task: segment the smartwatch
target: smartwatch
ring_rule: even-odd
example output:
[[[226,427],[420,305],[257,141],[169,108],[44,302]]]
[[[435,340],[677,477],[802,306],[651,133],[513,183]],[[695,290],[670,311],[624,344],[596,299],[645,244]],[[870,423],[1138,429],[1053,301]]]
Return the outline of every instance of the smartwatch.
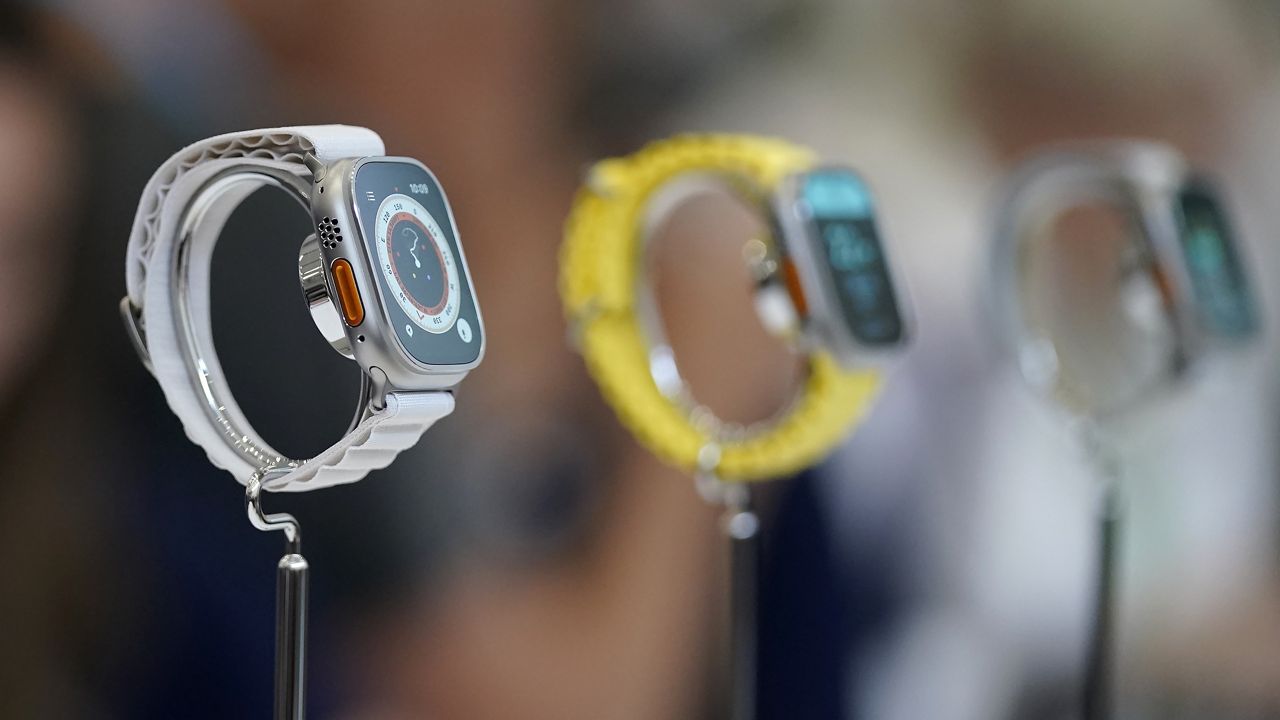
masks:
[[[1106,416],[1142,400],[1169,381],[1179,378],[1214,349],[1235,347],[1259,334],[1257,310],[1231,224],[1212,182],[1192,170],[1178,152],[1162,144],[1133,141],[1110,141],[1060,147],[1032,157],[1013,173],[999,205],[991,262],[995,308],[1004,340],[1015,355],[1022,374],[1033,386],[1053,395],[1069,407],[1097,416]],[[1122,286],[1141,285],[1158,301],[1152,304],[1169,339],[1156,374],[1101,397],[1077,385],[1063,371],[1057,339],[1033,320],[1022,299],[1028,285],[1028,255],[1058,220],[1073,209],[1100,204],[1119,210],[1132,232],[1126,260],[1115,281]]]
[[[483,323],[455,221],[442,186],[430,170],[412,158],[386,157],[380,137],[366,128],[339,125],[266,129],[226,134],[190,145],[164,163],[145,186],[129,240],[122,315],[137,349],[191,440],[205,450],[211,462],[246,484],[255,479],[267,491],[303,491],[357,481],[414,445],[427,428],[454,409],[452,389],[483,359],[485,344]],[[256,189],[277,187],[310,213],[316,230],[300,244],[298,279],[314,322],[333,348],[360,366],[363,387],[348,434],[313,459],[291,459],[278,452],[254,431],[232,396],[214,348],[210,316],[210,261],[220,233],[232,211]]]
[[[596,163],[574,202],[561,254],[561,292],[572,334],[606,400],[641,443],[671,465],[726,481],[757,481],[791,475],[819,461],[840,442],[869,407],[888,361],[908,339],[901,283],[894,277],[875,223],[873,197],[862,177],[848,169],[820,164],[812,151],[777,139],[738,135],[686,135],[655,142],[633,155]],[[664,336],[643,259],[656,212],[671,206],[669,193],[687,178],[713,181],[731,190],[768,220],[768,237],[751,242],[748,261],[756,283],[756,306],[765,328],[784,337],[807,359],[807,375],[790,405],[775,419],[748,427],[723,422],[692,398]]]

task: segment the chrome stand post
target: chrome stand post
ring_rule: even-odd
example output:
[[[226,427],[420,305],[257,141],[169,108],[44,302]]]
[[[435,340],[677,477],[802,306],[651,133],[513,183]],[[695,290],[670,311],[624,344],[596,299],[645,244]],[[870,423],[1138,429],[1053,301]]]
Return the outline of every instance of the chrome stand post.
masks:
[[[746,484],[722,482],[714,473],[721,454],[718,445],[710,444],[702,449],[699,456],[699,471],[695,477],[697,491],[707,502],[726,508],[720,524],[730,546],[729,648],[730,668],[728,689],[730,720],[755,720],[757,709],[757,674],[758,640],[757,625],[760,522],[752,503],[750,488]]]
[[[1097,524],[1096,571],[1091,635],[1088,647],[1083,690],[1082,717],[1086,720],[1107,720],[1112,714],[1112,663],[1114,651],[1114,627],[1116,607],[1116,566],[1121,515],[1118,490],[1115,483],[1109,483],[1102,491],[1096,520]]]
[[[253,475],[246,488],[246,508],[249,519],[255,528],[265,531],[283,531],[286,538],[286,552],[277,565],[275,680],[274,720],[305,720],[305,685],[306,629],[308,601],[309,565],[300,552],[300,528],[295,518],[285,513],[265,514],[260,500],[262,473]]]
[[[724,529],[730,544],[731,559],[730,572],[731,577],[730,614],[731,720],[755,720],[756,708],[758,639],[757,634],[759,547],[759,520],[752,506],[749,489],[742,487],[739,501],[728,505],[723,521]]]
[[[1082,434],[1089,459],[1100,479],[1095,510],[1096,536],[1095,576],[1090,634],[1087,646],[1082,691],[1081,717],[1085,720],[1108,720],[1113,714],[1115,623],[1117,588],[1117,569],[1123,514],[1120,484],[1120,463],[1114,452],[1104,441],[1096,427],[1086,425]]]

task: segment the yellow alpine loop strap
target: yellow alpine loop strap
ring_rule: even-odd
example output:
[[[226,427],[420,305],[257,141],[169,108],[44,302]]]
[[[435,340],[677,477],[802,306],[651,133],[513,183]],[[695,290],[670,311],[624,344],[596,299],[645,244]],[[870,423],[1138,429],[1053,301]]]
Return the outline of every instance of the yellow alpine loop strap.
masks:
[[[825,458],[863,415],[879,385],[879,374],[869,371],[846,371],[825,351],[810,355],[804,386],[786,414],[765,428],[730,437],[717,437],[707,423],[697,421],[689,406],[664,395],[651,374],[649,360],[650,341],[637,312],[637,296],[644,281],[644,218],[651,197],[672,180],[691,173],[718,175],[748,198],[762,203],[785,176],[813,167],[817,158],[808,150],[779,140],[737,135],[685,135],[653,143],[632,156],[598,162],[574,202],[561,252],[560,288],[566,312],[590,372],[622,422],[642,444],[665,461],[688,471],[707,471],[724,481],[757,481],[791,475]],[[701,451],[712,444],[720,449],[716,467],[698,467]]]

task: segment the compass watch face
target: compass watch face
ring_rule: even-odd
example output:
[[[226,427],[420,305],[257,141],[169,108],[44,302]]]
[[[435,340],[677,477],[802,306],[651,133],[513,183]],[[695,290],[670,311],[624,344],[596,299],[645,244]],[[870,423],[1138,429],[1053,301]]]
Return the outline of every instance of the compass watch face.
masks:
[[[481,323],[450,208],[440,186],[432,174],[417,163],[391,160],[366,162],[357,169],[354,184],[354,202],[386,316],[405,352],[422,364],[435,366],[466,365],[478,359],[482,347]]]
[[[383,199],[375,214],[375,246],[379,268],[392,291],[393,298],[412,323],[426,332],[440,334],[452,330],[458,318],[459,300],[458,267],[452,251],[441,227],[430,213],[412,197],[396,192]]]
[[[1182,249],[1200,317],[1212,331],[1222,336],[1244,338],[1254,335],[1258,326],[1256,313],[1234,241],[1232,230],[1212,188],[1204,181],[1193,181],[1182,189],[1177,198]]]
[[[903,340],[904,328],[892,280],[875,221],[871,193],[859,176],[850,171],[838,168],[825,168],[803,174],[798,195],[810,220],[811,242],[819,267],[836,299],[843,325],[859,344],[867,346],[892,346]]]

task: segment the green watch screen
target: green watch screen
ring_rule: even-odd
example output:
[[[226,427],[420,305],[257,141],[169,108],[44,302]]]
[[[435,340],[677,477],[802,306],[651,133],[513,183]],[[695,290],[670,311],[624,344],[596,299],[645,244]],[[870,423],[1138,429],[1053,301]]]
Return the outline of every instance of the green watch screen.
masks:
[[[833,169],[810,172],[802,179],[801,198],[808,207],[816,234],[815,242],[823,268],[838,300],[844,325],[858,342],[868,345],[893,345],[903,338],[903,326],[893,285],[876,226],[871,194],[862,179],[850,171]]]
[[[1178,195],[1180,217],[1180,239],[1197,306],[1202,319],[1216,333],[1231,337],[1248,337],[1255,333],[1258,325],[1255,309],[1235,245],[1231,228],[1212,190],[1206,183],[1198,181],[1188,184]]]

